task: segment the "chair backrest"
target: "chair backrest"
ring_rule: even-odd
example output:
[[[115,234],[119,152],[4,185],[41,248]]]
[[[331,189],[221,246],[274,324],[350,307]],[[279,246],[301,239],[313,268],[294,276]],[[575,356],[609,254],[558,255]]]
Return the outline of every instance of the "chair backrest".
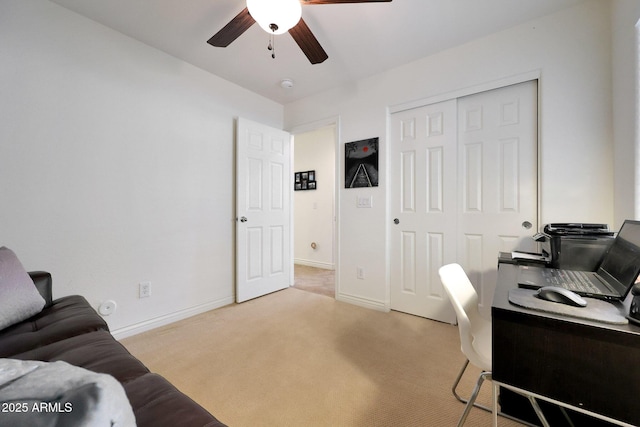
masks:
[[[439,275],[442,283],[456,313],[461,343],[461,350],[471,363],[484,370],[491,371],[491,337],[490,322],[481,316],[478,309],[478,294],[461,266],[455,263],[442,266],[439,270]],[[486,342],[474,342],[478,340],[483,340]]]

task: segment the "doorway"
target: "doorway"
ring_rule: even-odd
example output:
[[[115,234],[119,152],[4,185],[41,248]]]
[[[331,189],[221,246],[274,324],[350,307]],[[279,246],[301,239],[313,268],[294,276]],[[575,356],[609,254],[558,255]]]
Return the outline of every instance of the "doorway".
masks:
[[[335,200],[336,166],[336,124],[330,124],[293,134],[293,170],[294,178],[293,207],[293,237],[294,287],[327,296],[335,297],[336,293],[335,277],[336,263],[336,204]]]

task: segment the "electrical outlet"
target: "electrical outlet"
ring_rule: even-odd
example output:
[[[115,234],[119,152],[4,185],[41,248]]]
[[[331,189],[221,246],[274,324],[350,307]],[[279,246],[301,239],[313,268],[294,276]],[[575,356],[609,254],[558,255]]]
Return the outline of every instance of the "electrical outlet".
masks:
[[[150,297],[151,295],[151,282],[142,282],[140,283],[139,284],[139,298],[143,298]]]
[[[357,278],[361,280],[364,280],[365,278],[365,272],[363,267],[357,267]]]

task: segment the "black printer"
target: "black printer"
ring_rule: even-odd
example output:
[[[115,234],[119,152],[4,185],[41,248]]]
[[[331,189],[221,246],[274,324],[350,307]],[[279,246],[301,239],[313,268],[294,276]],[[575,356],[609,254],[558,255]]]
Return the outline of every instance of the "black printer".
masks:
[[[545,225],[542,232],[534,236],[535,240],[541,242],[542,252],[549,260],[549,266],[555,268],[589,271],[595,271],[607,250],[614,240],[615,233],[609,230],[608,224],[568,223],[551,223]]]

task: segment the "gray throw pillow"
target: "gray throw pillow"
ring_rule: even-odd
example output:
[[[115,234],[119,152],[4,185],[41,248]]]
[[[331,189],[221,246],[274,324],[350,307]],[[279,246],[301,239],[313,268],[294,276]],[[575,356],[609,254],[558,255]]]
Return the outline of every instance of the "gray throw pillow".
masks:
[[[18,259],[14,252],[5,247],[0,247],[0,330],[19,322],[25,320],[41,311],[45,305],[45,301],[36,288],[32,280]]]
[[[111,375],[93,372],[83,368],[71,365],[65,361],[45,362],[29,360],[0,359],[0,403],[2,407],[0,422],[1,426],[50,427],[54,426],[97,427],[135,427],[136,421],[132,408],[122,385]]]

